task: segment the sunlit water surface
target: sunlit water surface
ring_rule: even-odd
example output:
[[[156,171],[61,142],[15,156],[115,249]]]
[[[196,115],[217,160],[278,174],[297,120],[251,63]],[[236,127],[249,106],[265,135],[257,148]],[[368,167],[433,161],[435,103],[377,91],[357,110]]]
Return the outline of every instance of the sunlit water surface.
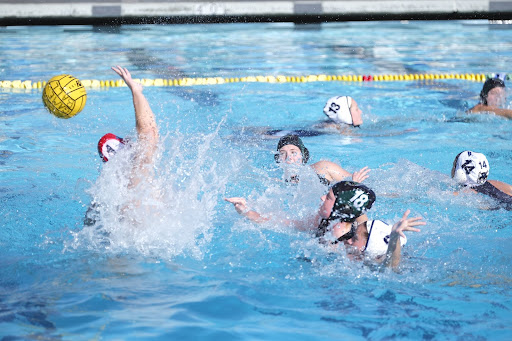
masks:
[[[157,117],[162,138],[150,183],[127,191],[129,161],[136,148],[124,150],[104,166],[98,157],[96,143],[107,132],[134,137],[132,98],[126,88],[89,89],[86,108],[73,119],[63,120],[48,114],[42,106],[41,91],[0,89],[0,289],[0,335],[6,340],[20,339],[305,340],[348,339],[506,340],[511,338],[511,215],[489,199],[475,194],[453,195],[454,187],[449,175],[454,156],[464,149],[485,153],[491,165],[490,178],[512,183],[511,121],[490,115],[467,115],[463,111],[477,102],[482,83],[459,80],[434,80],[419,82],[387,82],[243,83],[186,87],[146,87],[145,92]],[[1,79],[42,81],[67,72],[81,79],[116,80],[111,65],[126,65],[136,78],[228,77],[327,74],[484,73],[512,71],[512,34],[509,26],[477,21],[446,22],[373,22],[294,26],[290,24],[256,24],[95,27],[0,27]],[[298,186],[282,183],[282,170],[273,162],[277,139],[262,135],[269,129],[310,129],[324,120],[322,109],[328,97],[346,94],[355,97],[363,111],[364,126],[345,135],[323,130],[321,135],[303,138],[314,162],[325,158],[338,163],[351,172],[368,165],[373,170],[366,183],[377,192],[377,201],[368,216],[392,223],[408,208],[428,222],[420,233],[409,233],[400,274],[381,270],[350,260],[344,251],[331,252],[309,235],[275,222],[257,226],[242,219],[224,197],[245,196],[252,207],[268,214],[304,218],[315,212],[324,189],[306,168]],[[101,203],[99,224],[83,227],[84,214],[92,200]]]

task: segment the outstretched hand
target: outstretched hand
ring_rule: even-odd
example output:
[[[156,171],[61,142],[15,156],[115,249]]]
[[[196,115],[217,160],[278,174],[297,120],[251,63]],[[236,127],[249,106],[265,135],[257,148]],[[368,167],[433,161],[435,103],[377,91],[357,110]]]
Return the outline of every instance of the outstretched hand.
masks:
[[[131,75],[127,68],[124,68],[120,66],[114,66],[116,67],[112,67],[112,70],[116,72],[125,82],[128,87],[133,91],[138,91],[142,92],[143,88],[142,84],[139,83],[133,80]]]
[[[362,182],[369,177],[368,173],[370,172],[370,169],[366,166],[364,167],[358,171],[354,172],[352,175],[352,181],[357,182]]]
[[[225,198],[224,200],[233,204],[236,210],[239,214],[243,214],[247,212],[249,209],[245,198],[237,197],[232,197],[230,198]]]
[[[405,238],[404,231],[408,231],[419,232],[422,230],[418,229],[413,226],[426,225],[426,222],[420,220],[424,219],[421,217],[408,218],[409,213],[410,215],[410,210],[406,210],[403,216],[398,222],[393,225],[392,229],[392,233],[396,233]]]

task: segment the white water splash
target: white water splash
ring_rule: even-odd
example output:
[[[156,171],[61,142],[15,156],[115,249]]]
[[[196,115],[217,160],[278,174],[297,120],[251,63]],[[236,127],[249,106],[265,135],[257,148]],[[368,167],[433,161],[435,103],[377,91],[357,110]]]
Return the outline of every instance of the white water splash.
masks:
[[[177,255],[201,258],[206,244],[211,240],[214,219],[216,212],[215,207],[223,194],[229,176],[238,171],[235,160],[228,153],[223,155],[222,163],[229,162],[231,167],[219,167],[218,148],[222,148],[217,131],[208,135],[191,138],[178,134],[164,138],[150,171],[151,175],[134,188],[130,188],[130,162],[140,146],[135,144],[130,148],[125,148],[117,154],[115,158],[105,164],[97,180],[88,191],[93,203],[89,215],[95,220],[74,235],[74,239],[69,248],[85,247],[95,249],[100,248],[115,253],[134,252],[161,258],[171,258]]]

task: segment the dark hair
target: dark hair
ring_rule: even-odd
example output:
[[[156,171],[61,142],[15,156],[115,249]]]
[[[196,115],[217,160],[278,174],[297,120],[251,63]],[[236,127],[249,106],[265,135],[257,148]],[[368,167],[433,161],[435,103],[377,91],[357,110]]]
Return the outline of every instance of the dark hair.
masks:
[[[487,100],[488,93],[493,89],[497,87],[505,88],[505,84],[504,81],[499,78],[490,78],[485,81],[485,82],[481,91],[480,96],[480,102],[484,105],[488,105]]]
[[[289,145],[293,145],[297,147],[301,150],[302,157],[302,161],[305,165],[308,162],[309,158],[309,152],[298,135],[289,134],[284,136],[279,140],[277,147],[277,151],[278,151],[284,146]],[[279,155],[277,154],[276,153],[275,158],[276,162],[280,162],[279,159]]]

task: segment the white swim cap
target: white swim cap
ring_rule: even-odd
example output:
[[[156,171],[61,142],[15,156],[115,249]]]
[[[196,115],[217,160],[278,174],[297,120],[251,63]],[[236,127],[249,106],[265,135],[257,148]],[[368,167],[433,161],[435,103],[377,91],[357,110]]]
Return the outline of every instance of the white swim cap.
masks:
[[[365,250],[365,253],[373,257],[375,257],[386,254],[390,237],[392,226],[385,223],[385,222],[379,220],[367,221],[368,238]],[[400,242],[403,247],[407,242],[407,238],[400,236]]]
[[[484,154],[469,151],[465,151],[459,154],[454,168],[453,179],[458,183],[466,186],[473,187],[481,185],[486,182],[490,169],[487,159]]]
[[[354,124],[353,123],[352,116],[350,110],[352,103],[352,98],[349,96],[336,96],[338,97],[333,97],[328,100],[323,110],[326,115],[331,119],[337,123],[342,123],[350,125]]]

